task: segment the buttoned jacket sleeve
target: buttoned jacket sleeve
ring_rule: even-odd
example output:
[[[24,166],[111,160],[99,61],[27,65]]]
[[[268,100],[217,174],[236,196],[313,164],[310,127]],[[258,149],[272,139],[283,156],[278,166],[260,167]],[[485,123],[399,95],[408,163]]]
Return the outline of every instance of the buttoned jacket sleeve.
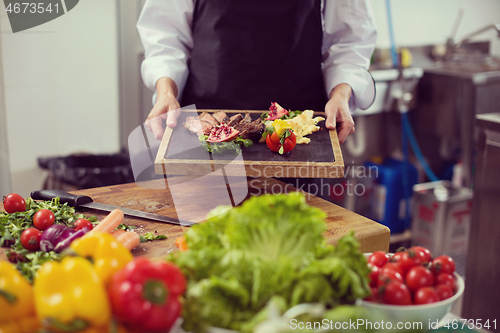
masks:
[[[323,11],[323,66],[323,73],[327,95],[337,84],[346,83],[350,85],[353,91],[350,103],[351,111],[356,108],[365,109],[371,105],[375,97],[375,88],[373,79],[367,70],[369,66],[371,57],[375,47],[377,33],[369,0],[324,0]]]
[[[142,77],[145,84],[151,90],[155,91],[156,82],[162,77],[169,77],[175,82],[181,95],[187,79],[188,73],[188,63],[191,52],[193,46],[191,28],[194,6],[193,0],[147,0],[144,5],[137,24],[138,31],[145,50],[145,59],[142,64],[141,70]]]

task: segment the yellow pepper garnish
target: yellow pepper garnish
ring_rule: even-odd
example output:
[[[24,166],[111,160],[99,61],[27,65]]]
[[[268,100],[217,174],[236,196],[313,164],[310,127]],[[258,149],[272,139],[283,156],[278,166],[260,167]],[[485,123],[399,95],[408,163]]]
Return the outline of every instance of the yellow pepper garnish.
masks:
[[[130,261],[133,259],[132,253],[112,237],[109,233],[95,232],[92,234],[76,240],[72,242],[71,247],[78,255],[90,259],[93,263],[94,268],[97,274],[105,286],[108,284],[113,274],[125,266]]]
[[[280,138],[284,132],[287,129],[292,129],[292,127],[287,121],[279,119],[277,119],[273,121],[273,126],[275,131]]]
[[[0,262],[0,333],[28,333],[37,331],[39,327],[39,323],[35,315],[35,310],[33,302],[33,290],[31,285],[27,279],[21,275],[11,263],[5,262]]]
[[[44,327],[50,330],[78,332],[88,330],[92,331],[108,325],[111,318],[111,311],[106,289],[88,260],[81,257],[65,257],[60,263],[54,261],[43,264],[39,271],[34,283],[34,295],[36,312]]]

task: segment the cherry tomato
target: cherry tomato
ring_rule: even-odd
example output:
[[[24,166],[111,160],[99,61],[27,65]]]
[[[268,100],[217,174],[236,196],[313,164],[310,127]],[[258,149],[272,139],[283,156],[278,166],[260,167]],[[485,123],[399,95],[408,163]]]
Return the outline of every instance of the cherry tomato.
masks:
[[[378,278],[381,271],[381,269],[377,266],[370,264],[368,264],[368,266],[371,270],[370,274],[369,275],[369,282],[371,287],[376,287],[378,283]]]
[[[439,299],[442,300],[447,299],[453,296],[454,294],[454,292],[449,286],[442,284],[435,286],[435,289],[439,296]]]
[[[389,258],[388,254],[382,251],[375,251],[370,255],[368,259],[368,263],[378,267],[382,267],[383,266],[388,262]]]
[[[23,197],[18,194],[14,193],[13,193],[6,196],[3,203],[5,211],[10,214],[17,212],[24,212],[26,208],[26,204],[24,199],[23,198]]]
[[[293,145],[293,146],[292,150],[295,147],[296,143],[296,137],[294,133],[292,131],[291,134],[288,138],[289,138]]]
[[[432,258],[431,252],[426,248],[421,246],[414,246],[409,249],[409,250],[415,252],[415,253],[420,255],[423,259],[424,263],[428,263],[431,262]]]
[[[404,281],[403,277],[399,272],[392,270],[386,270],[382,269],[379,275],[378,274],[377,286],[380,287],[392,281],[395,281],[403,283]]]
[[[404,252],[396,252],[392,258],[391,258],[394,262],[398,263],[401,268],[403,272],[405,275],[407,271],[414,266],[415,266],[415,262],[411,259],[407,251],[402,251]]]
[[[393,281],[378,289],[381,295],[383,303],[387,304],[398,305],[411,305],[411,294],[408,288],[404,284],[400,282]]]
[[[432,272],[435,274],[444,273],[453,274],[455,270],[455,264],[454,260],[450,257],[445,255],[443,255],[436,258],[432,261]]]
[[[438,292],[432,287],[423,287],[415,291],[414,298],[414,303],[417,304],[425,304],[437,302],[440,300]]]
[[[45,209],[40,209],[40,210],[36,212],[33,218],[33,222],[36,228],[40,230],[44,230],[53,225],[55,221],[55,217],[53,212],[51,210]]]
[[[273,152],[278,152],[281,145],[278,142],[278,145],[274,144],[271,138],[271,136],[269,133],[266,138],[266,143],[270,150],[275,151]],[[273,134],[275,134],[274,132]]]
[[[278,146],[282,144],[280,142],[280,138],[275,131],[271,134],[271,138],[270,138],[273,144]]]
[[[82,218],[78,219],[77,219],[74,224],[74,229],[78,231],[84,228],[88,228],[86,229],[91,230],[93,229],[93,225],[89,220]]]
[[[288,138],[285,138],[283,146],[283,153],[287,153],[291,151],[295,146],[292,141]]]
[[[398,263],[394,262],[389,262],[382,266],[382,270],[392,270],[397,272],[403,276],[404,276],[404,272],[400,265]]]
[[[430,270],[422,266],[413,266],[408,272],[405,277],[405,282],[410,291],[414,292],[418,289],[425,287],[429,287],[433,286],[434,282],[434,276]]]
[[[440,273],[436,275],[434,281],[435,279],[434,285],[436,286],[441,285],[445,285],[449,287],[454,291],[456,290],[456,283],[453,275],[445,273]]]
[[[42,233],[41,231],[35,228],[29,228],[25,230],[24,230],[22,234],[21,235],[21,243],[24,248],[28,250],[34,251],[39,250]]]
[[[363,300],[376,303],[380,302],[379,301],[379,297],[378,288],[376,288],[372,287],[370,296],[367,297]]]

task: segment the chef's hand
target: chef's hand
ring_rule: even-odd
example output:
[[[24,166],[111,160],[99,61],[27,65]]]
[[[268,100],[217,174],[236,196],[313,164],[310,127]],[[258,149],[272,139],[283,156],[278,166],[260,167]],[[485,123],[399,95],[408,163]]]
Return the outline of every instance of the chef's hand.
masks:
[[[163,123],[165,119],[168,127],[172,128],[177,125],[177,119],[180,113],[180,105],[176,97],[177,95],[177,87],[174,81],[167,77],[163,77],[158,80],[156,84],[157,94],[157,100],[149,115],[145,123],[148,128],[152,131],[157,140],[162,140],[164,132]]]
[[[352,91],[351,87],[348,84],[342,83],[333,88],[330,94],[330,98],[325,107],[325,112],[327,116],[325,124],[326,128],[331,129],[336,129],[337,131],[340,144],[343,144],[347,137],[355,131],[353,118],[352,118],[349,107],[349,101]]]

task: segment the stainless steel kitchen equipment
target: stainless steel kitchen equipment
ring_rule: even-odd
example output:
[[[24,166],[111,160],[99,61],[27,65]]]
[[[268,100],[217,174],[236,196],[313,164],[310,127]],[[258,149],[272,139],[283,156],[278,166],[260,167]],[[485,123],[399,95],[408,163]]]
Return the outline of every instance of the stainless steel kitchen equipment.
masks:
[[[497,257],[500,252],[500,243],[498,238],[500,233],[500,112],[476,116],[476,123],[479,133],[475,191],[473,207],[469,248],[465,278],[467,285],[464,295],[463,307],[461,317],[466,318],[473,318],[485,322],[489,319],[490,323],[497,318],[500,311],[500,303],[497,298],[500,293],[500,286],[498,282],[500,278],[500,262]],[[500,326],[488,328],[488,331],[500,332]]]

